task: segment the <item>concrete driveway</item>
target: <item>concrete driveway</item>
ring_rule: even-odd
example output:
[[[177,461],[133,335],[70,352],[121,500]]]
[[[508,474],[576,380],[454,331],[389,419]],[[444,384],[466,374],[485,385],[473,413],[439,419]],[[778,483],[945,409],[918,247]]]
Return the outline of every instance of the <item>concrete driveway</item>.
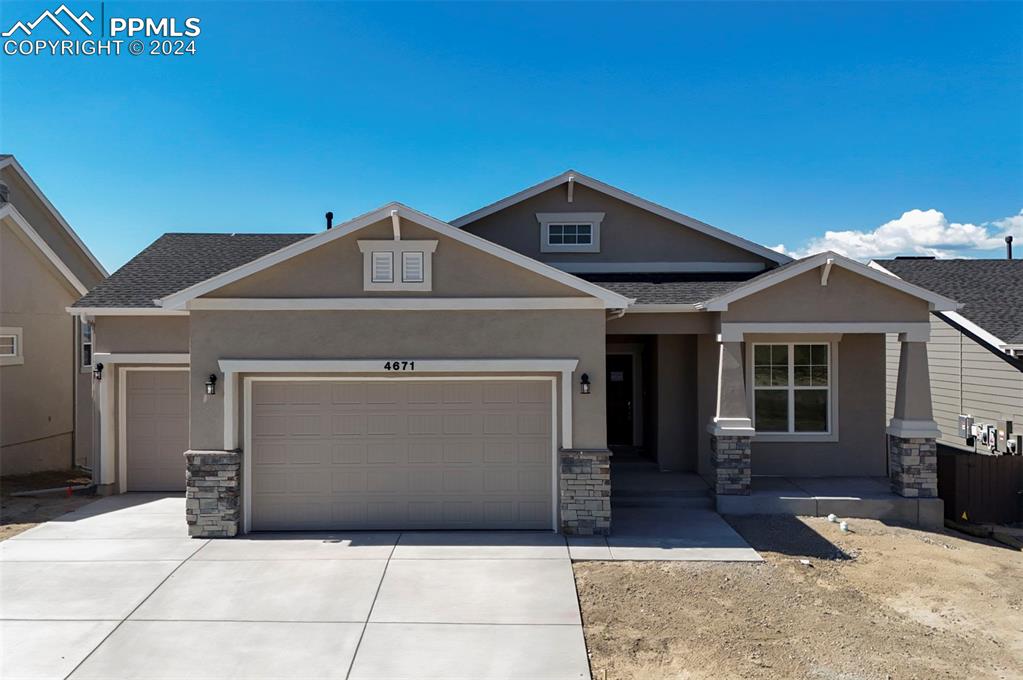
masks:
[[[109,497],[0,543],[0,678],[217,678],[588,678],[588,663],[568,548],[563,537],[548,533],[439,533],[259,534],[246,538],[208,541],[187,538],[183,498],[146,494]]]

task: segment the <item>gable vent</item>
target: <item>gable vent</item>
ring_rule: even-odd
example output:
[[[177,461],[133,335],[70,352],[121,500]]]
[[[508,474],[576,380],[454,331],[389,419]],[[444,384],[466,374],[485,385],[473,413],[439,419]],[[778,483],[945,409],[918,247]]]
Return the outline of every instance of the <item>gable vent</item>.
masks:
[[[388,283],[393,282],[394,278],[393,265],[394,253],[389,251],[372,252],[372,266],[371,279],[373,283]]]
[[[411,251],[402,253],[402,281],[406,283],[422,283],[424,280],[424,262],[425,258],[423,252]]]

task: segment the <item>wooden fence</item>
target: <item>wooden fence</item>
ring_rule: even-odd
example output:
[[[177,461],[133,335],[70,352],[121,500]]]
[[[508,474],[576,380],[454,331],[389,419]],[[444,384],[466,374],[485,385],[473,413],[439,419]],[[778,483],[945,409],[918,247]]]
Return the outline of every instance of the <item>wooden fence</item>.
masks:
[[[938,494],[944,501],[945,515],[948,519],[981,523],[1009,524],[1023,521],[1023,456],[998,456],[958,451],[939,447],[938,456]]]

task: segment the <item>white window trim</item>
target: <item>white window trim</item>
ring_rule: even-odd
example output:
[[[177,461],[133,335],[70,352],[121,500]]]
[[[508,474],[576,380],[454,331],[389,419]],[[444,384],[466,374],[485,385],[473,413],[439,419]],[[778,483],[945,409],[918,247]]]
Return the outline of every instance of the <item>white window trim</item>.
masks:
[[[536,217],[540,225],[540,252],[596,253],[600,252],[600,226],[605,216],[604,212],[565,212],[563,213],[536,213]],[[549,244],[549,229],[552,224],[564,224],[589,224],[592,229],[592,240],[590,244]]]
[[[799,388],[794,385],[793,345],[806,344],[824,344],[828,346],[829,363],[828,408],[827,416],[828,430],[824,432],[755,432],[754,441],[765,442],[839,442],[838,434],[839,394],[838,384],[838,341],[809,337],[808,338],[762,339],[746,342],[746,378],[748,387],[747,396],[749,412],[754,428],[756,428],[755,396],[758,389],[754,383],[754,347],[758,345],[787,345],[789,349],[789,385],[785,388],[788,393],[789,427],[793,429],[794,411],[794,392]],[[759,389],[772,389],[766,386]]]
[[[363,285],[365,291],[414,291],[427,292],[432,291],[432,256],[436,249],[438,240],[358,240],[358,246],[364,257],[363,270]],[[403,256],[405,252],[423,252],[423,282],[403,282]],[[373,253],[388,252],[392,254],[392,282],[373,282],[372,277],[372,263]]]
[[[95,362],[95,328],[91,323],[80,318],[78,328],[78,337],[79,341],[78,345],[79,355],[78,357],[79,369],[81,373],[88,373],[92,372]],[[86,342],[84,335],[84,330],[86,326],[93,326],[92,329],[93,336]],[[89,364],[84,364],[85,348],[86,343],[90,346],[90,358],[91,360]]]
[[[0,336],[10,336],[14,338],[14,354],[0,356],[0,366],[24,365],[23,339],[23,331],[22,327],[0,327]]]

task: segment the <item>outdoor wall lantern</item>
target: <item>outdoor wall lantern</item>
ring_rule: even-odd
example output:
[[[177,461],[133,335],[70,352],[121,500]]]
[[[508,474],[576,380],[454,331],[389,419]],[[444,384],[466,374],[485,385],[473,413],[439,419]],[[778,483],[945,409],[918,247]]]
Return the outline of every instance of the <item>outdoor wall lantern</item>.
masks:
[[[590,380],[588,374],[584,373],[581,377],[580,384],[580,393],[586,395],[591,393],[591,385]]]
[[[102,374],[104,367],[103,363],[97,363],[94,367],[93,374],[94,378],[98,381],[102,380]]]
[[[215,388],[217,380],[217,376],[214,374],[210,374],[208,379],[205,384],[205,391],[206,395],[215,395]]]

